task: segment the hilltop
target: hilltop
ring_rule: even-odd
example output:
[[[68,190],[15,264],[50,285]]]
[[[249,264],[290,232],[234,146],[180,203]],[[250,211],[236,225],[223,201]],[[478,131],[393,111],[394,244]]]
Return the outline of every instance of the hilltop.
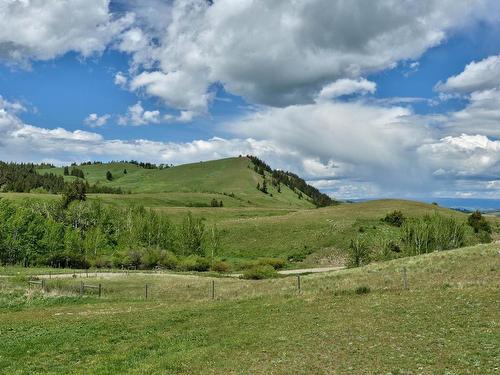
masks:
[[[70,171],[75,168],[83,171],[83,177],[88,183],[106,187],[117,188],[136,194],[142,194],[145,199],[150,194],[161,194],[168,201],[169,196],[179,206],[202,206],[210,203],[211,199],[223,200],[224,206],[235,207],[255,206],[260,207],[280,207],[311,208],[315,206],[311,197],[297,188],[293,189],[283,184],[276,185],[271,172],[267,170],[261,171],[256,170],[254,163],[248,157],[237,157],[187,164],[173,167],[159,168],[146,168],[134,163],[126,162],[116,162],[74,166],[68,167]],[[45,167],[36,169],[39,174],[51,173],[60,176],[64,176],[64,168],[49,168]],[[267,194],[257,189],[257,185],[262,186],[265,175]],[[70,181],[78,178],[67,174],[63,179]],[[107,171],[111,172],[112,180],[107,180]],[[180,201],[186,199],[185,205]],[[177,193],[170,196],[166,193]]]

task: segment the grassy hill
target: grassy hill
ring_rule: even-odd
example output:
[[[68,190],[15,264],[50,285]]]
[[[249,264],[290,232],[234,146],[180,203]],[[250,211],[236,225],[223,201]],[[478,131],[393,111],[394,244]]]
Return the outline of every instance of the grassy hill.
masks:
[[[118,187],[133,193],[140,193],[145,200],[160,193],[164,200],[163,206],[183,206],[209,203],[212,198],[222,199],[224,203],[231,207],[259,206],[264,207],[282,207],[313,208],[314,206],[307,197],[299,199],[298,194],[282,184],[280,193],[270,182],[270,175],[266,172],[269,194],[261,193],[256,187],[258,183],[262,184],[263,178],[254,171],[252,162],[247,157],[238,157],[183,165],[165,169],[146,169],[130,163],[110,163],[79,166],[89,184],[99,184],[105,186]],[[50,168],[48,169],[38,169],[39,174],[48,172],[63,176],[63,168]],[[113,178],[112,182],[106,179],[106,171],[111,171]],[[68,181],[76,177],[64,176]],[[184,194],[181,198],[171,193]]]
[[[43,294],[33,287],[29,292],[22,273],[12,278],[0,278],[0,373],[58,373],[202,374],[222,373],[283,374],[299,373],[332,374],[495,374],[498,367],[500,265],[498,255],[500,245],[478,246],[373,264],[360,268],[302,277],[302,292],[298,294],[295,277],[259,281],[172,275],[133,275],[112,278],[82,279],[87,283],[103,283],[104,293],[100,299],[92,292],[82,298],[78,297],[79,280],[47,280],[49,292]],[[408,270],[409,290],[404,290],[401,275],[403,266]],[[216,286],[216,300],[211,300],[210,287],[213,279]],[[144,300],[144,286],[147,282],[150,288],[149,300]],[[10,269],[0,268],[0,273],[11,273]]]

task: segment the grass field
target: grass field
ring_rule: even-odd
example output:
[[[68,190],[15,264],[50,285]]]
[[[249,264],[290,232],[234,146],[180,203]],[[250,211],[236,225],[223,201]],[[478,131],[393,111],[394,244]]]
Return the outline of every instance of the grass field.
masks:
[[[0,374],[63,373],[128,373],[132,374],[157,373],[230,373],[279,374],[302,373],[367,374],[492,374],[498,373],[500,331],[499,326],[500,266],[499,245],[481,245],[473,247],[396,260],[328,274],[302,276],[302,292],[298,294],[295,277],[258,281],[216,278],[216,300],[210,300],[211,278],[178,275],[148,276],[131,275],[110,279],[89,279],[92,283],[101,282],[104,287],[103,298],[89,294],[81,299],[76,292],[79,280],[48,280],[49,292],[27,291],[25,277],[1,278],[0,333]],[[410,290],[402,290],[401,267],[407,267]],[[145,301],[143,293],[145,283],[150,284],[150,298]],[[359,286],[369,287],[368,294],[355,294]]]
[[[161,193],[153,194],[140,193],[127,195],[93,194],[89,195],[89,200],[98,199],[107,204],[124,207],[131,205],[143,205],[165,213],[174,222],[179,222],[190,212],[196,217],[204,218],[207,226],[214,224],[222,231],[222,249],[219,255],[238,266],[260,257],[272,257],[301,259],[303,261],[290,264],[289,267],[306,267],[318,265],[339,265],[351,240],[361,235],[374,243],[371,244],[378,247],[378,242],[398,238],[398,229],[379,221],[389,212],[400,210],[408,217],[415,217],[427,214],[438,213],[465,221],[468,216],[464,213],[420,202],[397,200],[381,200],[350,204],[344,204],[323,208],[302,209],[295,207],[286,208],[273,206],[265,207],[241,207],[229,205],[232,198],[223,196],[227,205],[221,208],[176,206],[176,202],[189,200],[195,204],[194,197],[200,196],[198,202],[209,201],[210,194],[202,193]],[[21,202],[25,199],[60,199],[53,195],[41,194],[2,193],[0,196]],[[489,219],[496,237],[500,232],[500,219],[490,215]]]

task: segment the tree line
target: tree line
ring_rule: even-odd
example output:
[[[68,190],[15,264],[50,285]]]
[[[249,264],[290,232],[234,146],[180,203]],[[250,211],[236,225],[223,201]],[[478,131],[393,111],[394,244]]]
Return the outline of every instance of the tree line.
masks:
[[[220,245],[220,233],[215,227],[207,231],[203,221],[188,214],[180,224],[174,224],[163,214],[142,207],[118,208],[104,205],[99,201],[85,201],[75,200],[65,207],[61,202],[51,202],[31,200],[24,201],[22,205],[0,198],[0,264],[21,264],[25,266],[40,265],[59,267],[86,268],[91,266],[102,267],[135,267],[152,268],[159,265],[172,268],[184,266],[191,269],[202,270],[210,266],[209,260],[218,254]]]
[[[282,184],[288,187],[294,191],[299,191],[299,197],[301,197],[303,193],[311,198],[313,203],[318,207],[324,207],[337,203],[327,195],[321,192],[316,188],[310,185],[304,180],[297,175],[291,172],[278,170],[274,170],[267,164],[256,156],[247,155],[254,165],[254,170],[263,176],[265,176],[265,172],[268,172],[272,177],[274,186],[278,186]],[[264,192],[263,188],[267,193],[267,186],[259,185],[258,189]]]
[[[63,176],[50,173],[39,174],[36,170],[43,166],[30,163],[10,163],[0,162],[0,190],[6,192],[16,192],[29,193],[37,190],[55,194],[59,194],[71,187],[72,182],[65,182]],[[86,193],[94,193],[121,194],[126,193],[120,188],[105,186],[99,184],[89,185],[87,181],[82,182]],[[83,171],[75,167],[69,168],[65,167],[63,171],[63,175],[69,175],[77,177],[81,179],[85,177]]]

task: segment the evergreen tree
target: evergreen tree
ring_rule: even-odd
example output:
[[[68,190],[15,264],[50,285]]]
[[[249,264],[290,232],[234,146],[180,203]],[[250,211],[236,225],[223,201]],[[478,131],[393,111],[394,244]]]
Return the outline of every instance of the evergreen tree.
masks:
[[[112,181],[113,179],[112,173],[108,170],[106,173],[106,178],[108,181]]]
[[[127,171],[127,169],[124,169],[123,173],[125,174],[129,173]]]
[[[86,201],[86,195],[87,185],[83,181],[79,180],[74,180],[72,183],[66,184],[63,194],[63,208],[67,208],[72,201]]]
[[[266,180],[264,178],[262,186],[260,190],[264,193],[266,194],[268,193]]]
[[[69,169],[67,165],[66,167],[65,165],[64,170],[63,172],[64,176],[68,176],[69,174]]]

